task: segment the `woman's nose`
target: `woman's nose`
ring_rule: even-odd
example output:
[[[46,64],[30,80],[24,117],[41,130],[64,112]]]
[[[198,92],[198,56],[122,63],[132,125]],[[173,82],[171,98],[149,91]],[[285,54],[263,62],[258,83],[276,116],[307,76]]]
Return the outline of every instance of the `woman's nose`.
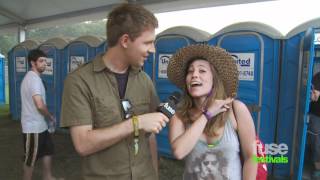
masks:
[[[193,71],[192,76],[194,78],[195,78],[199,77],[199,73],[197,71]]]

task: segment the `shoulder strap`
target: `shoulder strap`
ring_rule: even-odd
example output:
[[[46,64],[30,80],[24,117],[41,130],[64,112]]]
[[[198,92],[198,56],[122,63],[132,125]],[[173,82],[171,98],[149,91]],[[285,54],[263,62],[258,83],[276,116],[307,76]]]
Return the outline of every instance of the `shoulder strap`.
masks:
[[[237,116],[235,110],[234,106],[235,108],[234,103],[233,101],[232,103],[232,109],[235,119],[237,123],[237,127],[238,127],[238,123]],[[238,133],[238,130],[237,131]]]

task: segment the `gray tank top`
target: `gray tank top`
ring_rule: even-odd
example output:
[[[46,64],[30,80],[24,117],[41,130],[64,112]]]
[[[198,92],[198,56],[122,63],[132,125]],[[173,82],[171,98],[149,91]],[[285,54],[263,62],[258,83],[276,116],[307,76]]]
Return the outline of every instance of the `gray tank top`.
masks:
[[[185,159],[185,168],[183,176],[183,180],[242,180],[242,167],[240,157],[240,146],[238,138],[237,133],[234,129],[230,120],[226,120],[224,131],[219,143],[213,147],[209,147],[207,143],[201,140],[199,140],[193,149]]]

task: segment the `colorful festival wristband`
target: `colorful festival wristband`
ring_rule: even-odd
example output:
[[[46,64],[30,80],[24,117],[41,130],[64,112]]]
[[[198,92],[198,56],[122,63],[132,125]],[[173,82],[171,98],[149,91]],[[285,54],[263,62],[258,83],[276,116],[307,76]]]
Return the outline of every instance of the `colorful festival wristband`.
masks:
[[[208,121],[212,119],[213,118],[213,114],[207,110],[205,110],[204,109],[203,114],[207,119]]]

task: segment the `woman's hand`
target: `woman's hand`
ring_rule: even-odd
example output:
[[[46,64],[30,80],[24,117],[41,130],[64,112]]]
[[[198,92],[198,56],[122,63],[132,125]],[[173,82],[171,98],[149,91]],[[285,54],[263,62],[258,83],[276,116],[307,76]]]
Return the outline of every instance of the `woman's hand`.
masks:
[[[211,118],[223,112],[225,112],[230,108],[229,104],[235,99],[232,98],[228,98],[224,100],[214,100],[213,103],[209,104],[207,109],[208,110],[206,111],[210,113]]]

